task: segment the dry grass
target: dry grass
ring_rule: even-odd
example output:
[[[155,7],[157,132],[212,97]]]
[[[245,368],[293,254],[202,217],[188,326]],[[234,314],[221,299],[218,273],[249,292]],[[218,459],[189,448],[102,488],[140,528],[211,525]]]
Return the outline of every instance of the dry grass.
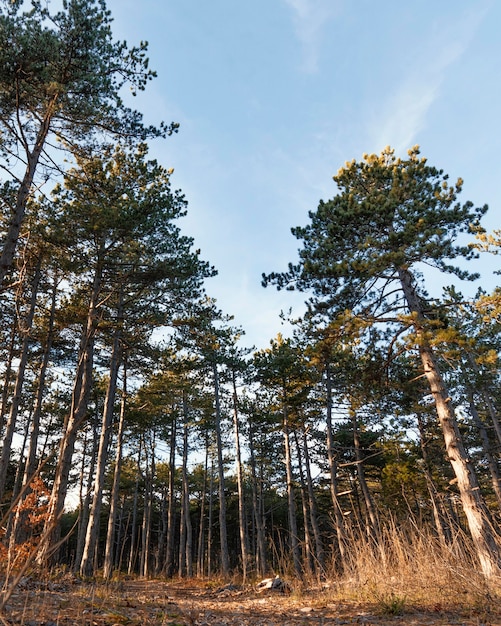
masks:
[[[110,626],[119,624],[168,626],[218,624],[249,625],[354,623],[358,620],[367,624],[432,624],[501,625],[501,587],[498,580],[487,583],[479,571],[468,537],[459,534],[450,545],[444,546],[430,533],[415,526],[404,528],[393,525],[387,527],[378,546],[367,538],[354,537],[349,548],[344,575],[333,572],[324,582],[288,580],[291,594],[259,594],[252,585],[241,586],[236,579],[230,587],[224,587],[226,581],[218,580],[145,581],[115,578],[114,583],[84,582],[68,573],[61,572],[45,577],[34,571],[24,578],[12,593],[2,617],[3,623],[36,626],[51,624],[61,626],[77,625]]]
[[[351,542],[344,576],[336,578],[336,597],[344,599],[354,599],[378,604],[388,614],[401,612],[408,606],[421,607],[431,610],[450,610],[459,607],[488,608],[501,600],[500,580],[486,581],[480,571],[469,537],[460,532],[450,544],[445,545],[426,529],[420,530],[414,525],[403,529],[392,524],[383,531],[381,541],[376,545],[368,538],[360,538]]]

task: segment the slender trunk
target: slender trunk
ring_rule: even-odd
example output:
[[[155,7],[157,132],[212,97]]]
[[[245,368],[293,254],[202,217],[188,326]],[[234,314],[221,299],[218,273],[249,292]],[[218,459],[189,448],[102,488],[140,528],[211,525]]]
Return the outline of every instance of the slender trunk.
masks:
[[[174,569],[174,541],[175,519],[175,494],[176,452],[176,446],[177,424],[175,415],[174,413],[171,425],[169,463],[169,476],[168,497],[167,518],[168,524],[166,542],[166,554],[164,570],[168,577],[172,576]]]
[[[143,577],[148,578],[150,574],[150,558],[151,530],[153,503],[153,483],[155,476],[155,453],[156,441],[155,434],[153,431],[151,439],[151,461],[149,465],[148,460],[148,454],[145,455],[145,471],[144,480],[145,484],[143,512],[143,520],[141,532],[141,547],[140,572]],[[147,450],[145,441],[145,452]]]
[[[31,331],[36,308],[38,293],[38,288],[41,277],[41,269],[42,261],[39,259],[36,266],[31,286],[31,294],[28,312],[22,328],[19,328],[23,335],[23,338],[14,391],[11,403],[10,411],[4,432],[2,450],[0,456],[0,502],[4,494],[7,471],[10,459],[13,438],[17,422],[21,401],[26,369],[28,361],[31,339]]]
[[[30,434],[30,441],[23,482],[23,486],[29,483],[36,469],[37,461],[37,452],[43,401],[45,391],[45,383],[54,337],[54,328],[58,285],[56,277],[54,279],[51,296],[51,304],[44,350],[38,376],[37,387]]]
[[[210,578],[212,574],[213,531],[213,513],[214,491],[214,461],[211,455],[210,481],[209,490],[209,501],[208,524],[207,553],[207,577]]]
[[[379,521],[372,496],[368,487],[365,475],[364,461],[360,445],[360,437],[357,418],[355,409],[350,409],[353,427],[353,436],[355,456],[358,480],[363,495],[370,534],[375,541],[376,545],[380,545],[381,534],[380,531]]]
[[[243,581],[245,584],[247,574],[249,555],[248,538],[246,530],[245,507],[243,481],[242,462],[240,444],[238,402],[235,371],[233,369],[232,374],[233,398],[233,419],[235,443],[236,463],[238,498],[239,524],[240,543],[242,564],[242,575]]]
[[[94,277],[91,293],[86,325],[83,331],[80,347],[79,356],[72,395],[70,411],[66,418],[60,443],[58,461],[50,501],[44,541],[40,548],[38,563],[43,564],[55,559],[57,551],[55,547],[59,542],[60,538],[59,522],[63,511],[68,487],[74,449],[79,430],[87,415],[88,402],[92,386],[92,378],[95,337],[99,320],[98,315],[98,302],[103,272],[102,264],[98,264]]]
[[[290,439],[287,408],[284,403],[283,410],[283,430],[287,487],[288,509],[289,535],[289,546],[293,559],[294,572],[298,579],[302,579],[303,574],[301,564],[298,538],[297,519],[294,484],[290,443]]]
[[[134,571],[136,559],[137,529],[138,505],[139,491],[140,471],[141,453],[142,451],[141,444],[138,453],[137,468],[133,500],[132,518],[131,525],[131,538],[128,565],[128,575],[131,575]]]
[[[494,457],[491,446],[486,427],[479,414],[475,405],[473,394],[472,390],[468,390],[468,400],[470,412],[474,423],[478,430],[482,444],[484,455],[490,470],[492,487],[497,501],[498,507],[501,508],[501,486],[500,477],[497,459]]]
[[[436,530],[440,541],[444,546],[451,541],[451,530],[447,521],[447,517],[444,510],[441,502],[434,482],[432,476],[425,441],[425,434],[422,419],[418,412],[417,420],[420,437],[420,445],[422,456],[424,473],[428,491],[430,498]]]
[[[84,550],[80,567],[80,574],[85,577],[93,575],[97,565],[93,562],[98,541],[105,475],[107,465],[115,404],[117,385],[121,356],[122,318],[123,313],[121,292],[117,313],[117,327],[114,334],[112,350],[110,361],[108,386],[105,400],[97,460],[96,474],[94,484],[94,490],[91,509],[87,529]]]
[[[333,509],[334,521],[337,540],[338,562],[339,569],[342,572],[344,568],[346,542],[344,524],[344,515],[338,498],[337,479],[337,456],[335,450],[332,422],[332,383],[329,363],[327,363],[325,368],[326,390],[326,431],[327,455],[329,467],[330,481],[330,492]]]
[[[16,199],[16,203],[8,228],[0,258],[0,285],[3,284],[6,276],[12,267],[15,253],[22,223],[24,219],[27,203],[31,190],[37,166],[49,132],[50,126],[57,102],[58,94],[56,94],[49,103],[41,122],[32,151],[27,150],[26,159],[26,167],[24,175],[19,187]]]
[[[310,521],[314,536],[315,542],[316,567],[322,576],[325,572],[325,559],[322,538],[318,519],[317,506],[313,485],[311,470],[311,460],[308,446],[307,429],[303,429],[303,445],[305,461],[306,482],[307,486],[308,497],[310,516]]]
[[[159,526],[157,546],[156,553],[155,566],[154,570],[156,575],[161,575],[162,573],[165,562],[165,543],[168,523],[167,516],[167,505],[168,487],[166,483],[162,483],[159,487],[160,494],[159,511]]]
[[[197,549],[197,577],[203,577],[204,571],[204,559],[205,527],[205,507],[207,492],[207,481],[209,457],[208,442],[206,437],[205,453],[204,472],[200,506],[200,518]]]
[[[114,549],[115,529],[119,500],[119,493],[122,463],[123,448],[125,424],[125,415],[127,399],[127,365],[125,357],[123,363],[123,379],[122,394],[115,455],[115,462],[112,488],[110,502],[110,508],[108,521],[105,552],[103,570],[103,576],[105,580],[109,580],[112,574],[114,561],[113,554]]]
[[[501,567],[499,552],[489,512],[481,493],[479,483],[466,451],[458,426],[453,406],[441,375],[437,360],[424,331],[424,318],[421,304],[413,287],[411,273],[405,269],[399,269],[399,277],[408,306],[414,317],[413,324],[417,339],[418,347],[425,375],[428,381],[435,403],[438,419],[441,426],[447,455],[455,474],[463,508],[483,573],[487,579],[498,573]]]
[[[185,576],[192,577],[193,573],[193,567],[192,558],[193,548],[192,527],[190,513],[189,493],[188,470],[188,458],[189,450],[188,435],[189,419],[186,393],[183,389],[183,414],[184,418],[183,431],[183,450],[182,473],[182,491],[181,512],[180,533],[179,558],[179,573],[180,577]]]
[[[87,432],[83,443],[83,450],[80,474],[79,520],[78,527],[76,551],[74,565],[74,570],[78,573],[82,557],[83,552],[91,502],[92,487],[94,476],[98,445],[98,438],[97,419],[92,421],[92,439],[90,457],[90,461],[87,460]]]
[[[469,365],[475,374],[478,382],[478,390],[481,394],[489,413],[491,419],[498,444],[498,446],[501,446],[501,426],[499,420],[499,416],[493,401],[491,395],[486,387],[482,382],[482,377],[477,363],[473,355],[468,351],[466,351],[466,358]]]
[[[253,424],[249,422],[249,439],[250,459],[252,487],[252,499],[253,515],[256,531],[256,569],[259,576],[264,576],[267,570],[266,555],[265,528],[265,524],[264,520],[261,494],[258,488],[258,480],[255,453]]]
[[[11,388],[12,372],[13,374],[12,365],[15,358],[17,331],[17,317],[15,314],[11,323],[10,334],[10,338],[7,356],[5,364],[5,368],[3,380],[3,385],[0,410],[0,436],[3,437],[4,433],[9,395]]]
[[[298,468],[300,483],[300,491],[303,519],[304,536],[303,551],[304,556],[303,561],[307,576],[312,577],[315,568],[314,564],[313,545],[311,537],[310,526],[309,522],[310,514],[308,503],[306,483],[304,473],[302,455],[298,437],[295,429],[294,434],[294,440],[296,448],[296,452],[298,461]]]
[[[225,485],[223,451],[221,428],[221,415],[220,400],[219,377],[217,365],[214,361],[213,366],[214,384],[215,420],[215,431],[217,448],[218,466],[219,494],[220,553],[221,561],[221,571],[224,578],[228,578],[230,571],[229,553],[227,539],[226,504]]]

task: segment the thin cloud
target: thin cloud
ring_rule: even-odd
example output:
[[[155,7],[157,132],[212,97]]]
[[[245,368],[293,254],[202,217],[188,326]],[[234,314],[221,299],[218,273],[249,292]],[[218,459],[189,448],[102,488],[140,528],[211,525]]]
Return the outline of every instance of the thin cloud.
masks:
[[[322,32],[327,23],[337,16],[343,3],[343,0],[284,0],[285,4],[293,11],[293,21],[295,26],[296,34],[303,48],[303,60],[300,68],[306,73],[313,74],[318,72],[319,57]]]
[[[408,69],[406,78],[382,105],[384,113],[372,121],[373,142],[379,149],[389,144],[398,152],[402,152],[414,144],[419,133],[426,125],[427,116],[432,106],[439,96],[449,68],[460,59],[468,48],[487,12],[487,8],[469,12],[447,28],[440,29],[440,34],[422,46],[424,51],[414,66]]]

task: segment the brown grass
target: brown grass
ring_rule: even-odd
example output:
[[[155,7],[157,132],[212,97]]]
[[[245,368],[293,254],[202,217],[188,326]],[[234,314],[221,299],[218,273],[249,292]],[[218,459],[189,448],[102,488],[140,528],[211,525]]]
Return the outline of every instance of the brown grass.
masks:
[[[291,594],[258,594],[253,584],[239,585],[236,576],[228,588],[223,580],[145,580],[116,577],[112,583],[82,581],[70,574],[60,571],[57,575],[45,576],[34,570],[24,577],[12,594],[0,619],[4,624],[39,625],[43,624],[100,626],[152,624],[166,626],[215,624],[254,625],[339,623],[394,624],[460,624],[476,626],[501,624],[501,586],[499,580],[486,581],[481,575],[468,537],[460,533],[450,545],[442,545],[429,531],[419,529],[416,525],[403,528],[391,524],[384,531],[380,542],[376,545],[367,537],[353,537],[349,547],[344,574],[332,571],[324,582],[287,580]]]

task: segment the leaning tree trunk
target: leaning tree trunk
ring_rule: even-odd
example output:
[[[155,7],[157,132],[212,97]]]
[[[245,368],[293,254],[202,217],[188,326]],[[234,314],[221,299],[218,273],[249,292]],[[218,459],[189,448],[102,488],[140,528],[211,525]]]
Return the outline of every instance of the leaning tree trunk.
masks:
[[[0,259],[0,285],[3,283],[6,276],[12,267],[16,248],[28,201],[32,188],[36,170],[49,133],[53,116],[56,110],[58,97],[60,95],[56,93],[52,97],[48,104],[43,117],[40,120],[40,126],[38,130],[35,142],[32,150],[26,149],[26,168],[17,193],[16,202],[7,230]]]
[[[483,573],[488,578],[499,573],[501,568],[500,556],[489,512],[481,493],[477,477],[467,454],[459,428],[453,406],[445,385],[433,350],[426,336],[422,306],[412,284],[412,275],[407,269],[399,268],[399,276],[404,294],[413,319],[412,323],[415,330],[419,353],[427,380],[434,399],[438,418],[442,430],[447,455],[455,474],[463,508]]]
[[[36,267],[31,286],[31,295],[28,312],[22,328],[21,327],[21,320],[19,320],[20,331],[24,334],[23,338],[19,362],[15,384],[9,415],[4,431],[2,450],[0,456],[0,502],[4,494],[7,471],[10,459],[12,443],[22,398],[22,393],[28,361],[31,339],[32,326],[36,308],[38,293],[38,288],[41,277],[41,259],[39,259]]]
[[[95,271],[86,323],[82,335],[77,366],[72,394],[70,410],[65,419],[63,427],[63,432],[59,446],[59,455],[49,505],[47,518],[37,560],[39,564],[47,564],[51,561],[55,560],[60,539],[59,521],[64,509],[64,505],[68,487],[74,449],[79,430],[87,416],[88,403],[92,385],[95,338],[99,320],[99,296],[101,289],[103,270],[102,264],[98,263]]]

